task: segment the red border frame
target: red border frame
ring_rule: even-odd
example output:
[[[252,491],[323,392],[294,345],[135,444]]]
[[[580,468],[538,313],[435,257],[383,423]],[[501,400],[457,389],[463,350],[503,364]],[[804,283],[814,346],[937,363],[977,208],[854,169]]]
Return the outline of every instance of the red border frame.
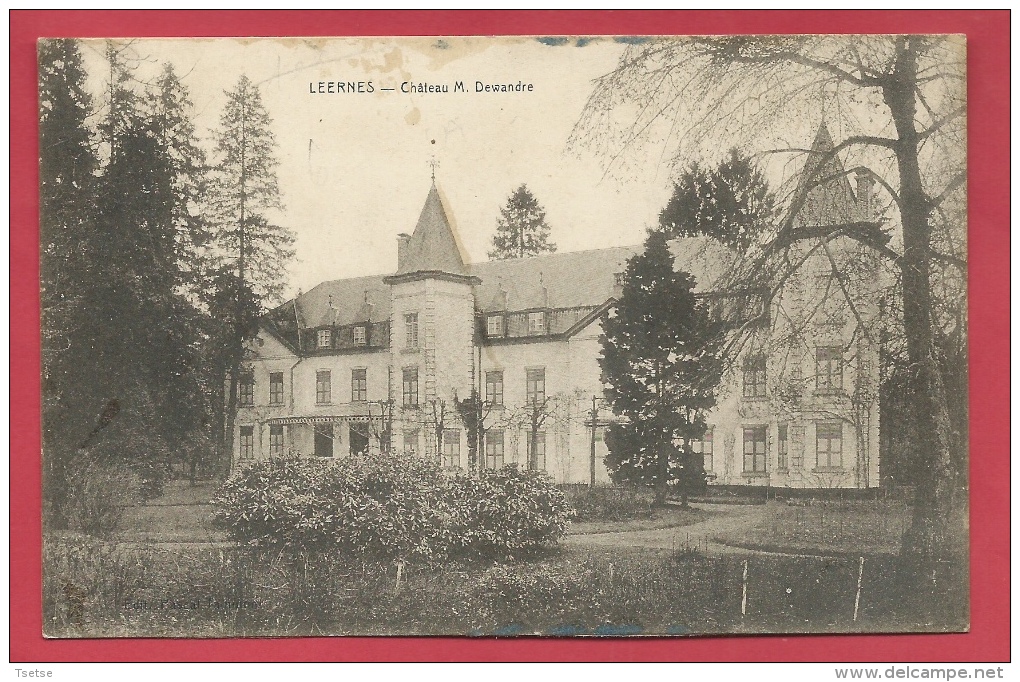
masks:
[[[1009,654],[1009,208],[1009,11],[532,11],[356,11],[31,11],[10,12],[11,104],[11,398],[11,482],[11,586],[10,661],[438,661],[1009,661]],[[415,638],[318,638],[262,640],[46,640],[41,637],[41,565],[39,426],[38,175],[35,41],[37,37],[361,35],[607,34],[738,33],[963,33],[968,38],[970,123],[970,198],[971,450],[978,465],[972,468],[972,568],[972,631],[968,634],[937,635],[769,637],[733,638],[587,640]]]

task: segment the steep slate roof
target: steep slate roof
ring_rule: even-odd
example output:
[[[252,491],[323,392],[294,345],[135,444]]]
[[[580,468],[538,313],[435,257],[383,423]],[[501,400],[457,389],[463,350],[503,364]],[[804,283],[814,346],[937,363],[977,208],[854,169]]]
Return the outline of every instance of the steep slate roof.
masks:
[[[482,282],[473,287],[477,309],[483,312],[503,311],[501,290],[506,292],[506,311],[518,311],[539,308],[566,308],[602,305],[614,295],[617,273],[625,271],[627,259],[641,251],[641,245],[574,252],[557,253],[511,260],[482,262],[465,266],[465,274],[477,276]],[[390,312],[390,291],[382,275],[323,282],[297,298],[297,309],[303,329],[333,325],[342,326],[364,321],[366,293],[374,322],[388,320]],[[730,261],[731,251],[705,238],[688,238],[671,242],[671,249],[677,258],[677,267],[691,272],[697,280],[699,290],[708,290]],[[289,301],[271,312],[272,319],[290,324],[294,318],[294,301]]]
[[[403,253],[398,264],[397,275],[426,271],[437,271],[467,276],[468,270],[463,259],[459,245],[435,184],[433,183],[411,238],[402,247]]]
[[[798,174],[796,191],[794,195],[794,206],[800,205],[800,209],[793,219],[799,225],[820,225],[854,221],[859,219],[855,194],[843,164],[837,153],[824,161],[822,155],[834,149],[833,141],[824,120],[820,125],[802,171]]]

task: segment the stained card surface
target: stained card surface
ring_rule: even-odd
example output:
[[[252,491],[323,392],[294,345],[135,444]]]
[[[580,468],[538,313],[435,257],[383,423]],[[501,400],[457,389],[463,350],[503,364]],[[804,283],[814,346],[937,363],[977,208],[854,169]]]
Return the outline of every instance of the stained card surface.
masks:
[[[968,629],[966,62],[962,36],[801,36],[43,40],[38,42],[43,396],[44,635],[51,637],[223,637],[337,635],[598,636],[751,633],[964,631]]]

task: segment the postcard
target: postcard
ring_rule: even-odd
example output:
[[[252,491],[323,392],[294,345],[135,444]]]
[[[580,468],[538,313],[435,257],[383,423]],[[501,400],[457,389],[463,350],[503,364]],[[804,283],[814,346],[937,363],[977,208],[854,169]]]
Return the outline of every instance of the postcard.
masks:
[[[808,35],[158,39],[43,39],[38,42],[43,466],[43,632],[48,638],[429,635],[480,637],[596,637],[814,633],[966,632],[969,627],[967,68],[963,35]]]

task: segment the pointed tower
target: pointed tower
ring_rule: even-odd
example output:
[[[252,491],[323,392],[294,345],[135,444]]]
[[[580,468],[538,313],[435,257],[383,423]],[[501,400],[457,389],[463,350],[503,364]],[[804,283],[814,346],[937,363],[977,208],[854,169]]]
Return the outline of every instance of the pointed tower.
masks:
[[[396,406],[397,426],[403,433],[394,433],[396,448],[412,449],[431,458],[439,459],[437,431],[441,420],[447,428],[456,418],[455,395],[461,398],[470,395],[473,379],[474,298],[472,286],[479,282],[466,265],[452,224],[434,182],[412,234],[399,236],[397,273],[383,279],[391,288],[391,336],[392,398]]]
[[[800,204],[800,209],[795,217],[796,226],[817,225],[828,225],[852,222],[858,219],[859,210],[854,192],[842,162],[837,154],[831,154],[834,147],[832,138],[824,121],[820,125],[800,177],[794,201]]]

